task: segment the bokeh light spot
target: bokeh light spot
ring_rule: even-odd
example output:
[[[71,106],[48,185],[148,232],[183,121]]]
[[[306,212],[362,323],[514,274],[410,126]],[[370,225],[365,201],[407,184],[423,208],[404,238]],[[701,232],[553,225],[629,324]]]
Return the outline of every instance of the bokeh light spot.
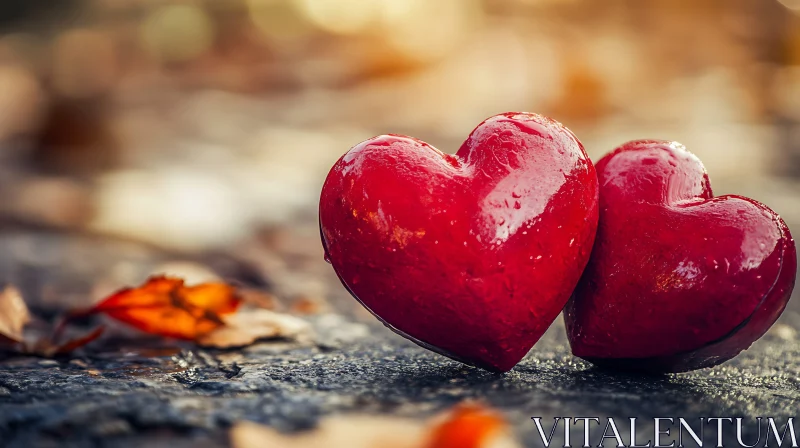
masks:
[[[370,0],[339,0],[335,2],[328,0],[296,0],[299,7],[314,25],[328,32],[346,35],[359,33],[368,29],[378,17],[380,9],[380,1]]]
[[[209,49],[213,42],[215,33],[214,25],[206,10],[194,5],[166,5],[153,10],[145,20],[142,26],[141,35],[143,46],[146,50],[159,59],[166,62],[178,62],[190,60],[200,55]]]

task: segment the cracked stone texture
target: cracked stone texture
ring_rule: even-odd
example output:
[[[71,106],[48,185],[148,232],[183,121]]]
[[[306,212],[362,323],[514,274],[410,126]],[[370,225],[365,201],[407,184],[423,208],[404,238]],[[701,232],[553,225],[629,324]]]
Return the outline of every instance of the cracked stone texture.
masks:
[[[546,425],[556,416],[615,418],[627,423],[627,417],[775,417],[780,423],[795,415],[800,399],[800,348],[795,328],[800,328],[800,306],[794,301],[776,326],[749,350],[722,366],[683,375],[639,376],[603,371],[571,356],[560,318],[517,368],[502,376],[459,364],[425,350],[391,333],[353,305],[337,285],[330,285],[334,312],[309,317],[318,335],[315,342],[266,341],[242,350],[201,350],[189,344],[182,345],[139,336],[115,335],[69,359],[10,358],[0,362],[0,446],[19,447],[46,446],[171,446],[228,446],[227,429],[238,420],[250,420],[288,431],[311,429],[321,417],[337,413],[387,414],[422,419],[442,411],[465,399],[481,400],[505,413],[525,447],[542,445],[530,417],[541,416]],[[31,283],[47,269],[36,267],[24,277]],[[639,427],[645,441],[652,435],[652,424]],[[582,427],[574,427],[573,442],[582,440]],[[222,268],[225,278],[242,276]],[[594,445],[602,430],[593,429]],[[57,281],[55,289],[70,289]],[[68,279],[70,266],[61,275]],[[705,438],[716,437],[708,430]]]

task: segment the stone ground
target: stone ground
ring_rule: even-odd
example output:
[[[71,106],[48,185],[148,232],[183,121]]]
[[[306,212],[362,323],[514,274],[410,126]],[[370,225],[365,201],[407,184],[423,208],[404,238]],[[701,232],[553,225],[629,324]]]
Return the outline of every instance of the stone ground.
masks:
[[[466,399],[479,399],[504,412],[525,446],[541,446],[531,416],[542,416],[547,423],[555,416],[615,418],[642,417],[775,417],[780,422],[796,415],[800,400],[800,342],[794,329],[800,328],[800,306],[794,303],[774,328],[752,348],[725,365],[688,374],[660,376],[639,376],[603,371],[570,356],[560,319],[515,370],[500,376],[454,362],[413,345],[371,320],[356,314],[334,311],[310,317],[317,334],[313,342],[268,341],[242,350],[204,350],[148,338],[113,336],[69,359],[11,358],[0,362],[0,446],[16,447],[49,446],[170,446],[228,446],[227,429],[238,420],[253,420],[288,432],[310,428],[323,416],[339,413],[370,413],[425,418]],[[58,237],[49,240],[40,235],[34,239],[58,247]],[[34,285],[39,267],[25,275]],[[574,440],[581,440],[582,428],[575,428]],[[653,428],[643,427],[645,441]]]

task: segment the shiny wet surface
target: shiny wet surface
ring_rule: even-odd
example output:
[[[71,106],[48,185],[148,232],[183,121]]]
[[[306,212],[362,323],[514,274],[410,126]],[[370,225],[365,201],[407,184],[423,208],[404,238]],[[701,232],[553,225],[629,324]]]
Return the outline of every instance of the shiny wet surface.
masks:
[[[506,371],[521,359],[559,313],[577,281],[589,255],[597,219],[597,189],[595,171],[578,139],[561,124],[536,114],[510,113],[491,117],[476,127],[455,155],[447,155],[425,143],[409,137],[391,135],[376,137],[355,146],[333,167],[326,180],[320,202],[320,225],[327,256],[343,283],[369,310],[401,332],[471,363],[496,371]]]

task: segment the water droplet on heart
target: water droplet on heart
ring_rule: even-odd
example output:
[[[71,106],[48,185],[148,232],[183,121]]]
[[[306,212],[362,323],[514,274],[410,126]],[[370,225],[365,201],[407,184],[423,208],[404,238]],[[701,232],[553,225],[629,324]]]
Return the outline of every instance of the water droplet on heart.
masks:
[[[327,263],[332,264],[330,255],[329,253],[327,240],[324,236],[321,230],[322,239],[322,243],[324,255],[323,256],[324,259]]]

